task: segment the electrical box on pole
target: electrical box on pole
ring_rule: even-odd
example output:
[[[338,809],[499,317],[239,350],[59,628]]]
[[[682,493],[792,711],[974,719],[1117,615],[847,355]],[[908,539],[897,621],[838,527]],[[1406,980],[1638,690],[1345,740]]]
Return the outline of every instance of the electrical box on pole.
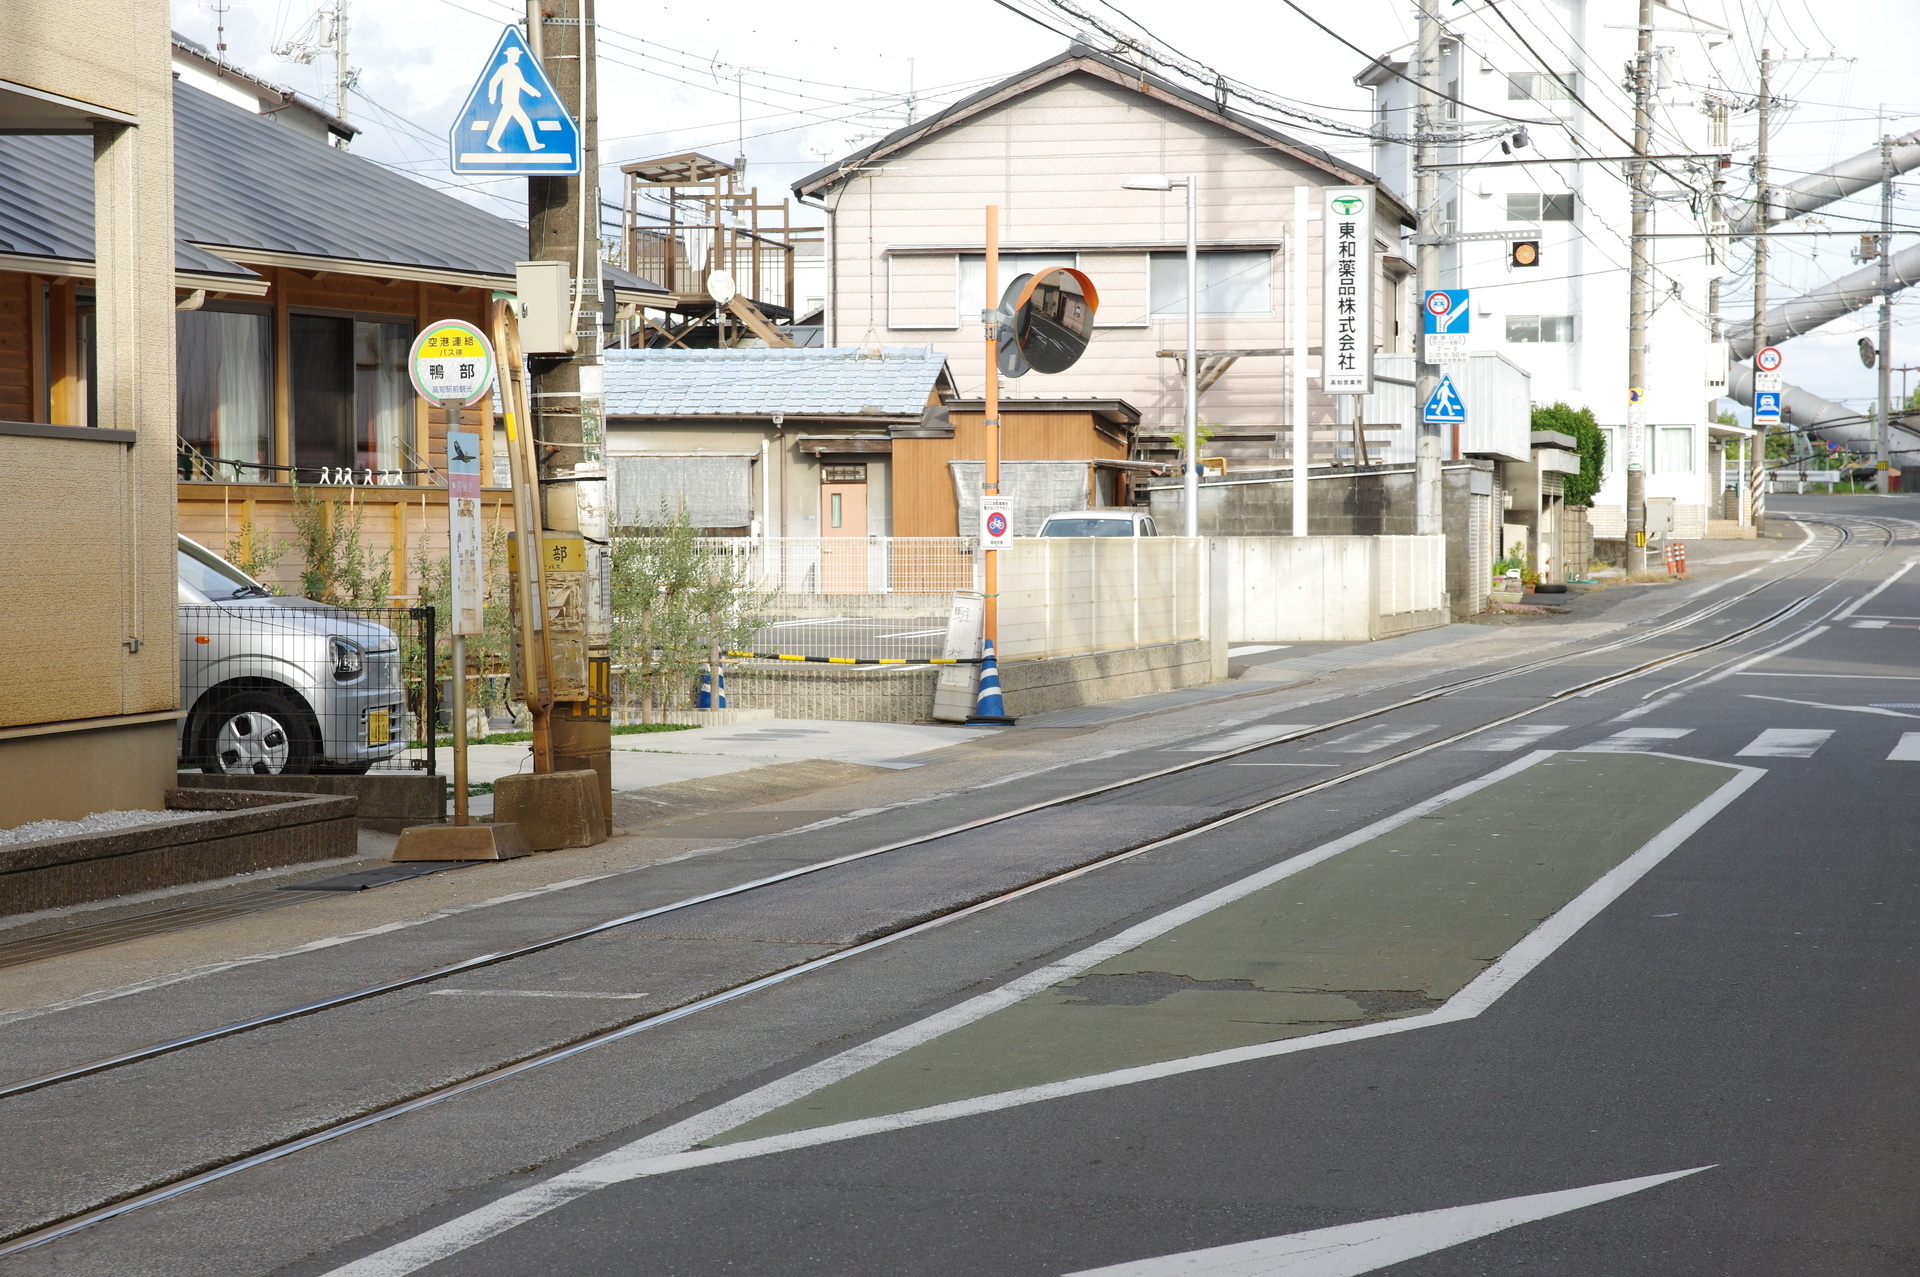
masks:
[[[564,355],[572,352],[577,342],[573,329],[571,299],[571,274],[568,262],[556,260],[516,262],[517,315],[523,354]]]

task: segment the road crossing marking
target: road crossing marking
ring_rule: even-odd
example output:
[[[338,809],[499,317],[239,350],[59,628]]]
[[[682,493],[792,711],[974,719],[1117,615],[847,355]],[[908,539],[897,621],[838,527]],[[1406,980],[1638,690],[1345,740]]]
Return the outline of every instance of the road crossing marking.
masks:
[[[1703,1167],[1558,1191],[1327,1227],[1276,1237],[1079,1271],[1067,1277],[1205,1277],[1355,1277],[1528,1223],[1622,1197],[1710,1169]]]
[[[1530,747],[1546,737],[1567,729],[1559,725],[1530,725],[1511,729],[1506,732],[1462,745],[1461,749],[1478,752],[1509,752]]]
[[[1635,728],[1621,731],[1598,742],[1582,747],[1582,752],[1641,752],[1651,750],[1660,742],[1676,740],[1692,733],[1694,728]]]
[[[1765,730],[1735,756],[1809,758],[1834,734],[1832,730],[1808,729],[1775,729]]]
[[[1788,698],[1767,696],[1758,694],[1745,694],[1747,699],[1759,699],[1839,711],[1908,718],[1920,717],[1920,715],[1901,713],[1898,708],[1892,705],[1869,705],[1865,706],[1839,705]]]
[[[1890,622],[1886,620],[1853,620],[1850,624],[1850,628],[1869,629],[1883,629],[1888,627]]]
[[[1887,761],[1920,761],[1920,732],[1904,732],[1899,741],[1887,757]]]
[[[1437,725],[1416,725],[1401,729],[1368,728],[1335,738],[1313,748],[1332,752],[1369,753],[1435,730]]]
[[[1167,747],[1164,752],[1187,752],[1214,753],[1273,740],[1309,728],[1312,724],[1258,724],[1204,740],[1183,745]]]

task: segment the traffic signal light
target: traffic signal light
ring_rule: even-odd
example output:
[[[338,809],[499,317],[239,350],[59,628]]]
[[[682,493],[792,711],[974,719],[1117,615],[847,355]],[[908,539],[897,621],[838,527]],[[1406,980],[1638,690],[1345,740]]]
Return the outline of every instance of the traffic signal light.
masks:
[[[1511,243],[1509,264],[1510,268],[1526,268],[1537,267],[1540,259],[1540,241],[1518,240]]]

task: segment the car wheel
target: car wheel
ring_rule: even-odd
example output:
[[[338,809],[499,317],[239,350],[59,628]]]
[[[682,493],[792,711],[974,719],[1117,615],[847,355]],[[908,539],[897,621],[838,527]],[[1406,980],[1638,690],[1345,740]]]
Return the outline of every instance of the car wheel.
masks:
[[[242,775],[304,774],[311,770],[318,750],[308,713],[289,698],[269,691],[249,690],[228,695],[201,712],[201,725],[197,735],[202,771],[213,774]]]

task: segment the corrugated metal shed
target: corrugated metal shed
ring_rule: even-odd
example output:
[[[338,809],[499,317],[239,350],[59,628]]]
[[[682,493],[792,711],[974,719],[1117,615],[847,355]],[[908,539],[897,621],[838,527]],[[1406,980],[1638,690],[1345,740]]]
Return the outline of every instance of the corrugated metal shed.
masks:
[[[1466,409],[1466,422],[1459,428],[1462,455],[1525,461],[1530,458],[1531,397],[1529,372],[1498,352],[1473,352],[1468,360],[1445,363],[1442,369],[1452,377]],[[1368,425],[1394,425],[1403,427],[1377,459],[1390,463],[1410,463],[1415,459],[1419,408],[1413,382],[1416,371],[1413,354],[1384,352],[1375,355],[1375,393],[1363,399],[1363,418]]]
[[[949,383],[945,355],[928,347],[838,348],[811,349],[613,350],[605,352],[605,413],[611,417],[829,417],[920,418],[937,386]]]
[[[175,226],[182,270],[252,274],[215,256],[226,248],[510,278],[528,251],[526,229],[359,156],[326,145],[190,86],[175,85]],[[93,257],[91,141],[73,136],[0,136],[0,252],[84,261]],[[604,271],[621,287],[657,293],[658,287],[609,265]]]

